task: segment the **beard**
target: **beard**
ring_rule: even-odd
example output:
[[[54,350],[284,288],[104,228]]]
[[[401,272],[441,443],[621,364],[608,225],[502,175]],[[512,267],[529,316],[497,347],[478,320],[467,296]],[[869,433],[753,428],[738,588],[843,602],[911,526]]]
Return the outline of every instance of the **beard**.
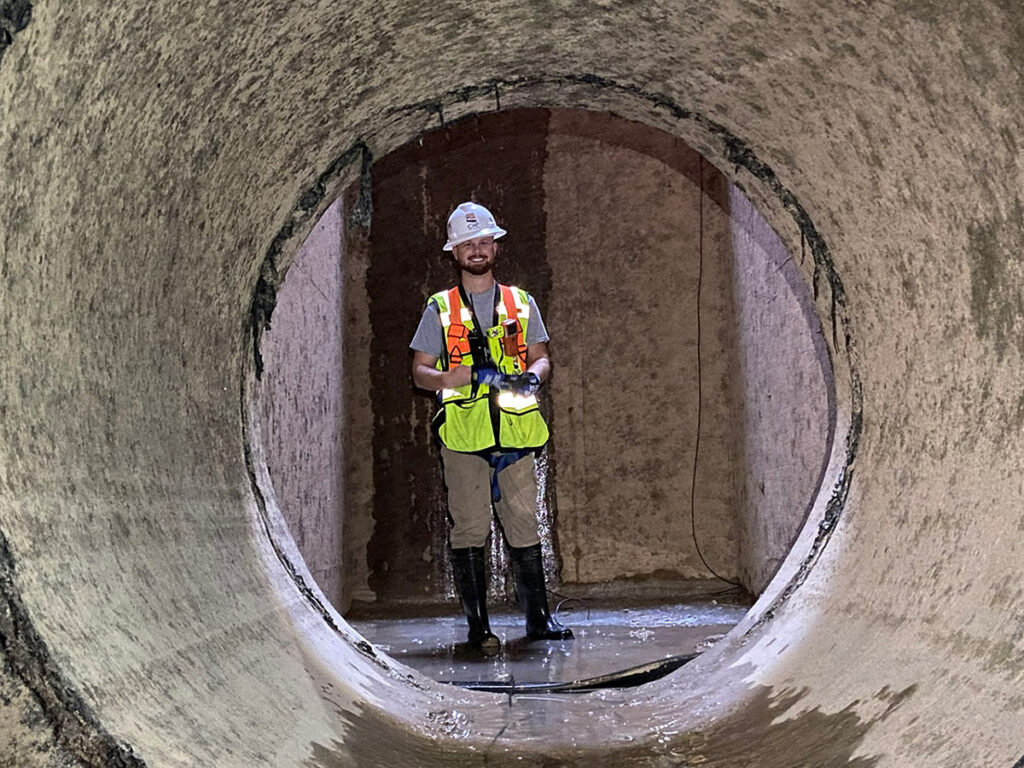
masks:
[[[476,276],[485,274],[493,268],[494,260],[485,260],[484,262],[476,263],[469,263],[465,265],[460,265],[460,269],[463,271]]]

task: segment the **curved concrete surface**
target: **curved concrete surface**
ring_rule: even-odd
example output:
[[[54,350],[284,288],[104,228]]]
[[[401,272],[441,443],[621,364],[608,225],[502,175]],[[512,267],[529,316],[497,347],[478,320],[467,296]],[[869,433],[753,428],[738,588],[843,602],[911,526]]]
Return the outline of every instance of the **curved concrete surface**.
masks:
[[[5,765],[279,766],[406,765],[1011,766],[1024,755],[1024,638],[1021,357],[1024,168],[1018,153],[1024,33],[1015,4],[996,0],[853,4],[805,0],[774,6],[738,2],[492,6],[443,3],[140,3],[117,7],[11,0],[0,4],[0,174],[2,366],[0,370],[0,729]],[[530,105],[607,109],[682,136],[744,188],[795,253],[804,248],[834,360],[840,414],[833,462],[811,521],[787,562],[747,619],[699,662],[640,690],[540,699],[461,694],[421,678],[363,645],[309,585],[268,490],[252,413],[253,329],[265,321],[279,277],[317,216],[365,163],[443,120],[469,112]]]

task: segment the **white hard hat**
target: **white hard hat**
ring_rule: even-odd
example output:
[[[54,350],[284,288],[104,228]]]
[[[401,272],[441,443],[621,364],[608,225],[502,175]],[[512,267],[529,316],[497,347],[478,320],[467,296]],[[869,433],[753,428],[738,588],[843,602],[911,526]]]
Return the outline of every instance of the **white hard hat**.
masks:
[[[448,240],[442,249],[450,252],[454,246],[473,239],[488,236],[492,236],[496,239],[508,234],[505,230],[497,226],[495,218],[487,208],[472,202],[463,202],[450,215],[447,222],[447,232]]]

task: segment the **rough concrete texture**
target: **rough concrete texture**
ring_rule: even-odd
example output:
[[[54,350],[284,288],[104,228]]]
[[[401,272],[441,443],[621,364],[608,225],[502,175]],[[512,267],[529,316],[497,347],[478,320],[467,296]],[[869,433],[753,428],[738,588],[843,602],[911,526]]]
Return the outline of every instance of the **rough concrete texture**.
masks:
[[[343,240],[341,199],[326,211],[303,244],[278,295],[272,326],[264,335],[262,353],[266,367],[260,397],[267,463],[279,507],[314,579],[333,604],[344,610],[350,600],[343,577],[343,442],[346,417],[342,347],[343,305],[341,256]]]
[[[708,239],[704,298],[700,320],[708,354],[697,372],[697,291],[701,239],[714,228],[699,215],[706,200],[700,186],[699,156],[684,144],[640,130],[635,136],[619,121],[561,113],[554,121],[546,179],[546,200],[551,258],[565,261],[557,274],[550,319],[559,368],[552,384],[556,430],[554,447],[559,483],[559,519],[566,574],[570,580],[588,582],[661,573],[685,578],[706,575],[692,542],[690,508],[698,414],[698,373],[703,383],[701,406],[704,460],[697,468],[695,505],[704,553],[728,579],[737,573],[736,513],[741,507],[737,420],[736,332],[730,276],[731,254]]]
[[[369,222],[360,218],[362,183],[354,182],[342,196],[342,211],[347,215],[342,265],[344,317],[342,341],[346,415],[345,423],[341,427],[344,460],[343,479],[344,502],[338,511],[343,529],[343,586],[353,601],[373,602],[377,596],[370,588],[370,574],[367,550],[374,531],[374,455],[370,448],[374,427],[370,371],[373,358],[367,353],[373,340],[366,282],[370,259]]]
[[[514,764],[768,766],[1014,766],[1024,755],[1024,673],[1021,367],[1021,94],[1024,34],[1016,4],[997,0],[851,4],[804,0],[770,6],[732,1],[549,5],[304,3],[139,4],[95,7],[43,1],[5,49],[0,67],[1,222],[0,525],[3,534],[4,602],[19,607],[18,631],[4,630],[5,676],[48,703],[46,720],[26,726],[95,765],[337,766]],[[367,150],[379,157],[447,117],[494,108],[576,105],[610,110],[680,135],[743,188],[793,253],[807,241],[807,265],[836,373],[837,437],[823,492],[793,550],[747,619],[699,661],[641,690],[517,702],[441,689],[365,647],[309,583],[270,496],[248,385],[255,379],[251,312],[265,320],[277,279],[327,203],[358,173]],[[73,720],[87,739],[61,727]]]
[[[734,292],[738,317],[740,384],[743,389],[742,400],[743,511],[738,515],[740,580],[753,594],[760,594],[781,563],[808,513],[824,472],[834,424],[834,389],[826,346],[807,286],[800,274],[800,262],[807,263],[806,247],[792,255],[742,193],[730,186],[727,195],[718,198],[727,204],[734,259]]]
[[[764,250],[786,251],[766,225],[749,234],[756,212],[719,172],[683,142],[670,135],[608,115],[558,109],[552,113],[545,171],[546,246],[553,276],[549,321],[558,368],[551,385],[559,538],[566,582],[593,582],[625,577],[698,578],[710,574],[700,555],[722,577],[742,580],[754,594],[761,591],[803,522],[827,455],[828,401],[812,339],[820,324],[803,316],[798,298],[810,290],[774,284]],[[744,420],[744,414],[771,411],[774,420]],[[769,280],[756,282],[747,275],[759,264]],[[739,219],[732,218],[732,197],[742,201]],[[775,486],[768,496],[760,489],[767,477]],[[799,412],[802,424],[787,426]]]
[[[59,765],[76,766],[75,762],[59,744],[43,708],[31,689],[15,675],[7,655],[0,651],[0,667],[5,673],[0,680],[0,743],[3,747],[0,757],[0,766],[7,768],[52,768]]]

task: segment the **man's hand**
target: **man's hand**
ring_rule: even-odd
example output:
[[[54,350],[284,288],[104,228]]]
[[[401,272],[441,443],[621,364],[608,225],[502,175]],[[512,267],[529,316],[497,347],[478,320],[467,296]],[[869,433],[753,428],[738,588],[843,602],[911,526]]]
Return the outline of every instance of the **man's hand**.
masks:
[[[539,390],[541,383],[539,376],[532,372],[528,372],[518,375],[508,376],[505,388],[517,394],[524,395],[533,395]]]
[[[506,389],[506,375],[491,367],[484,367],[478,368],[474,367],[472,375],[473,382],[479,385],[486,385],[498,389]]]
[[[522,395],[531,395],[537,392],[541,384],[540,378],[534,373],[528,372],[521,374],[504,374],[493,368],[474,369],[473,377],[476,384],[484,384],[497,390],[508,391]]]

